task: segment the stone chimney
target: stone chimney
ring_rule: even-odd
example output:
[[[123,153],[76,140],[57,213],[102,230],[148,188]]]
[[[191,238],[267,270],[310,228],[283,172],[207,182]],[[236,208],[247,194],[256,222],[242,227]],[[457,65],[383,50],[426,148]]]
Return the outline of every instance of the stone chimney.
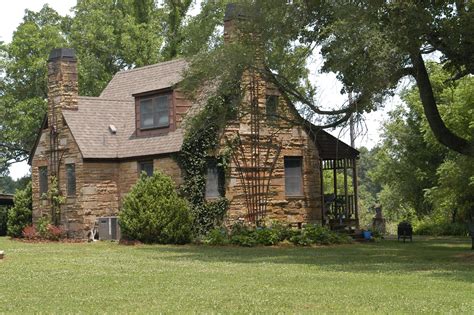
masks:
[[[247,14],[245,8],[241,5],[234,3],[229,3],[226,7],[224,19],[224,43],[228,43],[235,39],[236,33],[236,24],[238,20],[246,19]]]
[[[78,110],[78,82],[77,61],[74,49],[64,48],[58,48],[52,50],[49,56],[48,63],[48,122],[50,126],[62,127],[62,110]]]

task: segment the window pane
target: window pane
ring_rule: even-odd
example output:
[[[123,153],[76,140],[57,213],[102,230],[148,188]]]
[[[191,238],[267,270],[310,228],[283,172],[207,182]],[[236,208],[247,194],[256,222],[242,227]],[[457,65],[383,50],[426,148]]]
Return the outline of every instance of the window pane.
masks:
[[[152,176],[153,174],[154,169],[153,168],[153,161],[143,161],[145,162],[140,162],[139,165],[140,175],[143,171],[144,172],[148,175],[146,176]]]
[[[153,114],[153,106],[152,99],[146,99],[140,101],[140,122],[141,128],[150,128],[154,127]]]
[[[169,111],[168,96],[166,95],[164,96],[160,96],[155,98],[154,101],[155,111],[154,122],[156,127],[161,127],[168,126],[169,124]]]
[[[169,119],[168,112],[157,112],[159,113],[155,113],[155,122],[157,127],[169,126]]]
[[[155,111],[168,111],[168,97],[167,95],[165,96],[160,96],[155,99]]]
[[[303,195],[302,182],[302,157],[285,157],[284,161],[285,169],[285,192],[287,196],[299,196]]]
[[[152,99],[145,99],[140,101],[140,109],[141,113],[152,113],[153,111]]]
[[[215,198],[220,197],[225,195],[225,186],[224,188],[225,178],[224,173],[221,167],[219,167],[216,159],[210,159],[208,162],[206,178],[206,192],[205,194],[206,198]]]
[[[275,119],[275,115],[277,114],[278,96],[276,95],[267,95],[266,100],[266,111],[267,119],[271,120]]]
[[[75,168],[75,164],[66,164],[67,185],[67,192],[68,196],[74,196],[76,193],[76,181]]]
[[[48,172],[47,167],[39,167],[39,190],[40,195],[47,193],[48,189]]]

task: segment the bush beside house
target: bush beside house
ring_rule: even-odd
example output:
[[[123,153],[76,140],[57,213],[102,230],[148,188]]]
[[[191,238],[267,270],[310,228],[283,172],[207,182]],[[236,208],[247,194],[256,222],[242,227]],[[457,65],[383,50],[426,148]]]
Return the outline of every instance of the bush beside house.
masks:
[[[123,207],[119,215],[122,237],[140,241],[145,243],[178,244],[182,244],[190,242],[192,234],[192,216],[187,201],[177,195],[174,183],[170,177],[165,175],[160,172],[155,172],[152,176],[148,177],[143,173],[140,179],[137,183],[125,197],[123,203]]]

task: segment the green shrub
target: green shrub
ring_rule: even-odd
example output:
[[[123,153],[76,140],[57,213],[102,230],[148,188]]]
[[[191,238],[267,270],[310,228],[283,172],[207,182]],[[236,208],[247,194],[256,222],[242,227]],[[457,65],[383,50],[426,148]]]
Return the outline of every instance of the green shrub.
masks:
[[[240,234],[232,235],[231,238],[231,242],[232,244],[241,246],[246,247],[253,247],[257,245],[258,245],[257,239],[256,238],[256,234],[253,232],[251,232],[247,234]]]
[[[289,239],[289,241],[295,245],[300,246],[308,246],[312,244],[313,243],[311,239],[302,231],[299,231],[299,233],[293,233],[293,237],[292,235]]]
[[[269,246],[278,244],[280,241],[280,234],[278,230],[275,230],[271,228],[257,228],[255,231],[255,236],[257,243],[262,245]]]
[[[224,245],[229,243],[226,230],[223,228],[215,228],[208,232],[208,233],[204,239],[204,244],[213,245]]]
[[[467,224],[458,222],[454,223],[448,222],[441,222],[431,221],[431,222],[427,219],[421,221],[414,224],[414,234],[420,235],[441,236],[465,236],[469,234]]]
[[[146,243],[163,243],[183,244],[190,241],[193,221],[187,202],[178,196],[171,178],[159,172],[155,172],[150,178],[143,173],[138,182],[125,197],[123,203],[123,207],[119,215],[119,220],[122,233],[125,238],[134,239]]]
[[[277,234],[279,238],[279,242],[283,242],[284,240],[288,240],[293,236],[294,232],[293,228],[292,230],[288,225],[285,225],[279,222],[280,221],[274,221],[276,222],[272,222],[271,227],[272,231],[273,229]]]
[[[32,223],[32,195],[31,184],[30,182],[24,190],[17,190],[15,194],[15,205],[10,209],[8,213],[7,228],[7,234],[12,237],[21,237],[24,228]]]
[[[37,238],[45,240],[57,241],[65,236],[64,230],[60,227],[52,224],[49,218],[44,217],[39,219],[34,227],[37,234]],[[22,233],[23,236],[28,235],[27,238],[31,238],[32,229],[26,227]]]

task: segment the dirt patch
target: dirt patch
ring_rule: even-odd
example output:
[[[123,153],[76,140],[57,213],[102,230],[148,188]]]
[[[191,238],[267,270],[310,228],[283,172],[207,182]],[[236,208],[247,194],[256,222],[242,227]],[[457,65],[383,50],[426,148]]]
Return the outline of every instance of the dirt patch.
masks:
[[[474,263],[474,252],[470,253],[464,253],[456,255],[454,256],[458,259],[464,262],[470,262]]]

